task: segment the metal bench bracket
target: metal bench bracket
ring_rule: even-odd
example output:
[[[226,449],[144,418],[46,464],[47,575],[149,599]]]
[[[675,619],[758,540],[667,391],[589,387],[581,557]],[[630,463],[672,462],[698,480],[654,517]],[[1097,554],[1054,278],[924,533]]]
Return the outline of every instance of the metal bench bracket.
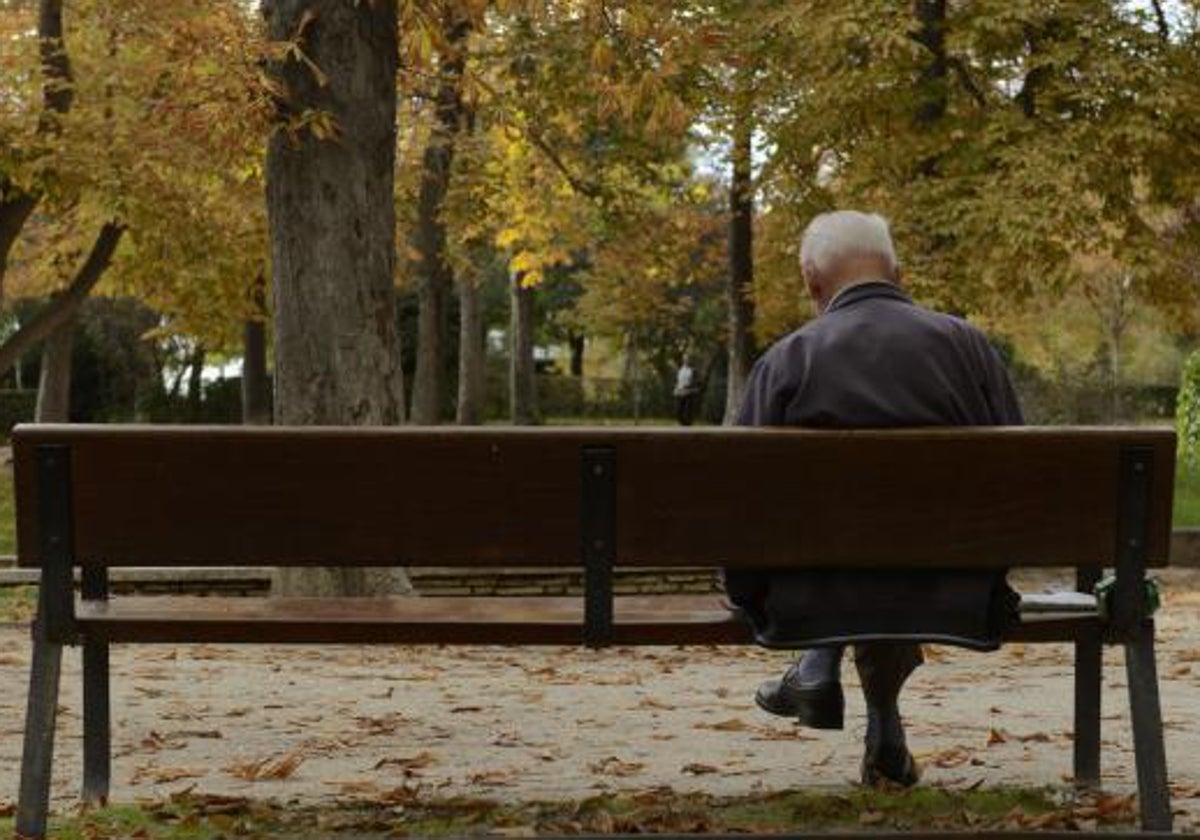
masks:
[[[585,588],[585,608],[583,640],[588,647],[601,647],[611,642],[614,622],[613,609],[614,594],[613,577],[616,549],[616,449],[610,446],[583,447],[581,483],[581,550],[584,568]]]

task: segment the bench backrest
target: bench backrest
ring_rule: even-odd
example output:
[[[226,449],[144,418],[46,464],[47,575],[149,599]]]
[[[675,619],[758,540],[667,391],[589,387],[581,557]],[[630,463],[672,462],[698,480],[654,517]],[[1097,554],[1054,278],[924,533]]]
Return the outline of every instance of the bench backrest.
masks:
[[[1062,428],[829,431],[737,429],[357,429],[21,425],[14,434],[20,565],[39,565],[39,504],[69,497],[74,562],[85,566],[262,565],[501,565],[580,566],[582,554],[615,533],[615,562],[628,566],[1092,566],[1116,562],[1122,459],[1132,452],[1148,471],[1143,517],[1150,565],[1165,565],[1170,539],[1175,440],[1171,430],[1136,428]],[[42,483],[69,484],[56,498],[54,487],[39,487],[39,457],[56,452],[60,469],[41,468]]]

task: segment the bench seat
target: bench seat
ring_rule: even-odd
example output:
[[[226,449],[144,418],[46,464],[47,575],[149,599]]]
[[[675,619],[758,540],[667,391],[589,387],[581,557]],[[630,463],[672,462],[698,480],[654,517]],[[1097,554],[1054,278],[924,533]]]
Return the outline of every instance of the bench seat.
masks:
[[[215,642],[225,643],[345,643],[578,645],[583,634],[584,606],[579,597],[462,597],[361,599],[201,597],[130,597],[104,601],[80,600],[76,606],[78,627],[83,636],[92,641],[148,643]],[[614,645],[749,644],[754,640],[742,621],[726,609],[720,597],[709,595],[654,595],[616,597]],[[1095,614],[1033,622],[1014,629],[1010,641],[1071,641],[1099,632]]]

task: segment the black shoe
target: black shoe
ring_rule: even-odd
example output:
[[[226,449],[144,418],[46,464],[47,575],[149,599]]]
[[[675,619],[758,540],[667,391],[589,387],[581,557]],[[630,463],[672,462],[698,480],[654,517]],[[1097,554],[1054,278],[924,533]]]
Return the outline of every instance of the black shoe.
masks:
[[[756,703],[766,712],[783,717],[795,717],[805,727],[816,729],[841,730],[844,725],[844,694],[839,682],[829,682],[806,686],[800,683],[797,670],[793,666],[782,679],[770,680],[760,686],[755,696]]]
[[[861,773],[862,785],[869,787],[892,785],[907,788],[914,786],[920,779],[919,769],[909,750],[904,745],[882,745],[868,748],[862,762]]]

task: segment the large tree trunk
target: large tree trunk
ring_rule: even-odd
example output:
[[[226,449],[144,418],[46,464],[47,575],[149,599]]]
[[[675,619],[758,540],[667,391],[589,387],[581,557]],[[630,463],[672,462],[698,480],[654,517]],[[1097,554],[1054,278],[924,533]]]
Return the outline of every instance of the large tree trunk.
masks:
[[[752,328],[754,318],[753,297],[754,268],[753,261],[753,228],[754,206],[752,162],[752,146],[753,126],[751,109],[747,103],[740,106],[734,120],[731,158],[732,170],[730,197],[729,264],[729,302],[728,374],[724,422],[731,425],[739,411],[754,355]]]
[[[123,234],[124,228],[114,223],[108,223],[102,227],[87,257],[68,286],[56,295],[0,346],[0,370],[10,367],[27,351],[46,340],[70,320],[107,269]]]
[[[486,370],[486,350],[483,320],[483,305],[481,289],[473,278],[463,278],[459,283],[460,316],[458,393],[456,422],[461,425],[478,425],[482,423],[485,396]]]
[[[510,285],[510,321],[509,336],[510,350],[509,373],[510,409],[511,422],[516,425],[534,425],[537,421],[537,400],[533,336],[533,288],[525,286],[522,275],[514,272]]]
[[[243,361],[241,385],[242,409],[242,420],[244,425],[269,425],[271,421],[270,384],[267,360],[267,337],[266,322],[265,279],[261,274],[254,285],[252,296],[258,316],[245,321],[243,331]]]
[[[396,131],[397,14],[395,0],[266,0],[263,5],[271,38],[278,42],[293,40],[319,73],[291,52],[274,67],[287,95],[281,106],[285,116],[313,111],[329,112],[337,126],[337,137],[321,140],[307,130],[281,127],[271,136],[267,159],[267,199],[272,251],[276,364],[275,415],[285,425],[394,425],[403,421],[402,385],[393,288],[395,218],[393,184]],[[364,595],[411,590],[402,569],[283,569],[277,579],[278,591],[286,595]]]
[[[69,421],[71,375],[72,369],[71,362],[76,321],[72,318],[65,322],[45,341],[42,354],[40,378],[34,419],[38,423],[64,423]]]
[[[449,190],[456,141],[466,126],[467,115],[462,93],[462,82],[466,56],[466,40],[470,30],[470,23],[449,10],[445,23],[446,41],[435,98],[436,116],[424,153],[417,219],[412,244],[417,256],[417,280],[419,304],[416,368],[413,386],[412,422],[424,425],[440,424],[445,395],[444,378],[446,367],[447,302],[454,287],[453,271],[447,250],[447,231],[444,215],[446,197]]]

